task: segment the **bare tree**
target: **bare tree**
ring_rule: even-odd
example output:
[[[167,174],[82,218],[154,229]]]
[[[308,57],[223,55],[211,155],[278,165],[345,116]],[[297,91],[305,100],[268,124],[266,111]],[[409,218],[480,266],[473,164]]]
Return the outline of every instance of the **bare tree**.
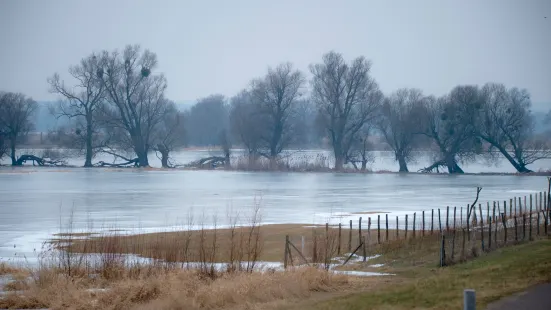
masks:
[[[335,157],[335,170],[342,170],[347,154],[358,131],[375,116],[381,104],[383,96],[374,80],[370,75],[371,63],[363,57],[356,58],[350,65],[346,64],[341,54],[334,52],[329,52],[323,56],[323,63],[311,65],[310,69],[313,76],[312,83],[312,98],[319,108],[322,122],[329,133]]]
[[[47,80],[51,87],[50,92],[58,94],[64,98],[54,112],[59,117],[66,117],[70,119],[74,119],[77,126],[75,141],[77,145],[85,150],[85,160],[84,167],[92,167],[92,160],[98,147],[98,135],[97,113],[99,105],[104,101],[104,84],[101,80],[101,62],[97,55],[93,54],[81,60],[79,65],[69,67],[69,73],[76,81],[76,85],[69,87],[61,80],[59,74],[55,74]]]
[[[399,165],[399,172],[408,172],[407,162],[411,158],[413,149],[414,149],[419,125],[416,115],[420,108],[424,99],[421,91],[416,89],[400,89],[387,98],[385,100],[381,110],[381,116],[377,123],[377,127],[383,135],[386,142],[394,152],[395,158]]]
[[[37,105],[35,101],[21,93],[0,92],[0,132],[3,132],[2,136],[9,142],[10,154],[12,165],[20,165],[17,160],[16,155],[16,148],[18,143],[20,143],[22,138],[33,128],[33,124],[31,118],[37,107]]]
[[[260,111],[264,114],[267,121],[262,131],[263,146],[259,153],[263,156],[270,159],[271,164],[274,164],[277,157],[291,142],[293,138],[291,131],[291,127],[294,123],[289,120],[296,114],[297,102],[301,95],[301,90],[305,83],[304,75],[298,70],[293,69],[292,63],[282,63],[274,69],[269,68],[266,77],[252,81],[252,93],[254,97],[254,101],[260,106]]]
[[[481,106],[478,86],[458,86],[452,90],[450,94],[441,98],[427,97],[424,105],[423,112],[419,114],[419,122],[422,126],[421,133],[432,139],[439,151],[439,156],[433,164],[421,171],[428,172],[441,167],[447,167],[449,173],[463,173],[463,171],[459,166],[458,161],[470,158],[477,154],[481,153],[482,147],[481,141],[476,137],[475,130],[473,125],[477,120],[478,111]]]
[[[246,149],[249,160],[251,164],[258,158],[262,141],[262,134],[261,129],[266,122],[265,115],[261,113],[259,105],[254,103],[251,95],[249,91],[244,90],[231,99],[230,116],[230,128],[237,141]]]
[[[186,113],[186,127],[189,144],[196,146],[211,146],[219,144],[219,136],[221,132],[227,129],[228,125],[228,108],[226,104],[226,100],[224,96],[219,94],[215,94],[204,98],[199,99],[197,103]]]
[[[530,94],[527,91],[516,88],[507,89],[503,84],[487,83],[482,89],[482,95],[484,99],[483,105],[481,111],[481,118],[476,127],[478,136],[490,145],[490,151],[497,149],[511,164],[519,172],[523,173],[532,172],[527,166],[538,160],[546,158],[551,158],[551,147],[544,139],[536,136],[534,128],[534,118],[530,110],[531,106]]]
[[[157,65],[156,55],[148,50],[142,52],[139,45],[127,45],[122,54],[117,51],[111,52],[104,51],[101,58],[102,65],[97,74],[101,79],[106,93],[107,103],[102,110],[103,120],[108,124],[110,133],[118,133],[112,136],[118,148],[130,149],[137,155],[136,162],[139,167],[149,166],[148,155],[155,129],[163,120],[166,111],[167,101],[164,97],[166,86],[166,79],[162,74],[154,76],[153,71]]]
[[[153,144],[153,149],[161,155],[160,160],[161,158],[162,167],[165,168],[174,167],[169,162],[170,157],[169,156],[171,151],[184,146],[185,139],[184,116],[182,112],[178,111],[174,102],[168,101],[166,105],[166,110],[160,123],[154,133]]]

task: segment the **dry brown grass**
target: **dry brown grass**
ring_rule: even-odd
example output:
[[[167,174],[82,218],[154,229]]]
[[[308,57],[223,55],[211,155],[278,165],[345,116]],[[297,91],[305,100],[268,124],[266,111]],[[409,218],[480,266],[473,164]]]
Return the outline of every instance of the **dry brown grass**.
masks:
[[[214,279],[204,276],[199,271],[142,267],[141,270],[125,269],[117,280],[100,277],[95,278],[76,276],[70,277],[56,269],[42,269],[37,277],[26,281],[19,289],[26,290],[22,293],[9,293],[0,299],[0,308],[100,309],[223,309],[232,307],[249,308],[256,308],[265,303],[281,300],[291,301],[311,296],[314,292],[332,292],[346,290],[352,286],[346,276],[332,274],[322,270],[313,268],[292,269],[284,272],[248,273],[223,273]]]

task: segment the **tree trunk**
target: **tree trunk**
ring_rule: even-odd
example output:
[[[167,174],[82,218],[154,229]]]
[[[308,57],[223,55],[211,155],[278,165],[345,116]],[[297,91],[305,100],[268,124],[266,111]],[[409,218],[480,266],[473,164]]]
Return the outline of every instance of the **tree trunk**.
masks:
[[[162,167],[165,168],[169,168],[168,162],[169,156],[169,152],[167,150],[163,150],[162,152],[161,150],[161,157]]]
[[[344,166],[344,160],[345,160],[343,155],[341,154],[335,154],[335,168],[333,168],[337,171],[342,171]]]
[[[451,174],[463,174],[464,172],[458,165],[456,160],[455,157],[456,156],[450,155],[446,157],[446,164],[448,168],[448,172]]]
[[[506,150],[501,147],[495,145],[493,145],[497,147],[500,152],[514,167],[519,173],[529,173],[533,172],[533,171],[527,168],[525,164],[522,164],[516,161]]]
[[[404,157],[405,156],[396,156],[398,157],[399,167],[399,172],[409,172],[407,165],[407,163]]]
[[[11,138],[13,139],[10,139],[10,145],[11,151],[10,155],[12,162],[12,166],[16,166],[17,165],[17,161],[15,153],[16,153],[16,142],[15,138]]]
[[[362,161],[361,171],[365,171],[367,166],[367,161],[368,160],[364,159]]]
[[[91,119],[87,118],[86,135],[86,150],[84,167],[92,167],[92,157],[93,153],[92,144],[92,138],[93,136]]]

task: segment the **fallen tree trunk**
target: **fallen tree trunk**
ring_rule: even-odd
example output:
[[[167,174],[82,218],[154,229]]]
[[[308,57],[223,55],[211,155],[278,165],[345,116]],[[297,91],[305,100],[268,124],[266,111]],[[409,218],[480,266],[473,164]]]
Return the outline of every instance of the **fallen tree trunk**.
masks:
[[[110,167],[121,168],[138,167],[139,165],[139,160],[138,158],[134,158],[136,159],[129,160],[125,162],[121,163],[107,163],[103,161],[100,161],[93,166],[97,167]]]
[[[63,160],[55,160],[44,158],[39,157],[34,155],[26,154],[25,155],[21,155],[15,162],[14,166],[21,166],[27,162],[28,161],[32,161],[33,165],[34,166],[38,165],[39,166],[67,166],[67,163]]]

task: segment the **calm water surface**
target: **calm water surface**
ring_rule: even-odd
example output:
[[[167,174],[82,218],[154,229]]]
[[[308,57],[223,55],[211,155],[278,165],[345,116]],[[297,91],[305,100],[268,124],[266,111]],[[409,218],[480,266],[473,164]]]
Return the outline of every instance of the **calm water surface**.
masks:
[[[72,212],[72,223],[77,231],[117,228],[137,232],[176,229],[185,225],[191,217],[196,224],[212,225],[215,217],[218,226],[227,224],[227,213],[249,216],[255,204],[261,206],[262,223],[301,223],[308,224],[345,221],[359,217],[351,213],[368,211],[390,212],[393,217],[424,210],[449,206],[463,207],[472,202],[477,185],[484,187],[479,202],[507,199],[546,190],[547,181],[545,177],[527,176],[475,176],[371,174],[305,173],[258,173],[219,171],[154,171],[132,170],[40,168],[27,167],[16,169],[3,166],[0,170],[0,258],[5,260],[23,256],[32,257],[34,249],[39,250],[42,242],[65,226]],[[478,163],[479,171],[490,166]]]

